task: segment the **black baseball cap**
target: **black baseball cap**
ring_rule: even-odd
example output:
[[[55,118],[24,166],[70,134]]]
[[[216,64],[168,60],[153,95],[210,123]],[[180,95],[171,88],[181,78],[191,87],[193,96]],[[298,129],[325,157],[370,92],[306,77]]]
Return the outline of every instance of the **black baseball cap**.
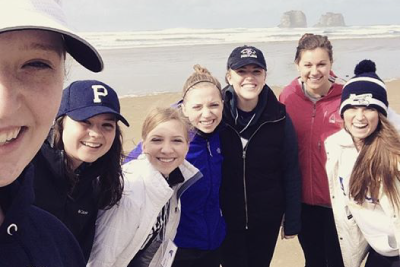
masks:
[[[232,51],[228,59],[227,65],[227,69],[231,69],[235,70],[247,65],[254,64],[266,70],[267,68],[264,56],[262,52],[258,49],[252,46],[249,46],[245,45],[236,48]]]

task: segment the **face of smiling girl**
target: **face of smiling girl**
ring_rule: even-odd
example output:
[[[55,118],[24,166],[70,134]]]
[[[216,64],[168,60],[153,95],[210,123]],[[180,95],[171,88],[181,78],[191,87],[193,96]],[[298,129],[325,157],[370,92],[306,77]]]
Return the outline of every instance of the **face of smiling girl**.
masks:
[[[359,149],[365,139],[370,135],[376,130],[379,123],[379,118],[377,109],[360,106],[361,107],[353,107],[348,109],[343,113],[343,117],[345,125],[346,130],[351,134]]]
[[[214,85],[210,83],[205,83],[189,90],[186,95],[183,103],[182,108],[183,113],[187,116],[192,125],[198,129],[205,133],[212,133],[222,120],[222,116],[223,104],[221,94],[218,88]]]
[[[181,122],[177,120],[168,120],[170,121],[163,122],[158,125],[148,133],[143,143],[143,152],[147,155],[150,162],[153,166],[155,168],[166,177],[176,168],[183,163],[189,148],[187,133],[187,131]]]
[[[48,133],[60,104],[64,75],[64,50],[61,35],[39,30],[22,30],[2,33],[0,35],[0,166],[0,187],[10,184],[16,179],[38,151]]]
[[[226,77],[229,83],[233,87],[238,99],[238,107],[244,111],[251,111],[256,106],[258,101],[258,97],[262,90],[265,84],[266,76],[266,71],[257,65],[251,64],[242,67],[234,70],[230,69],[228,72]]]
[[[300,79],[304,82],[306,86],[306,90],[311,94],[315,96],[321,96],[325,95],[329,90],[331,86],[329,79],[332,63],[328,53],[325,49],[321,48],[315,48],[317,49],[303,51],[301,54],[300,60],[297,66],[300,73]]]
[[[69,159],[72,163],[72,166],[74,170],[85,161],[89,163],[94,162],[99,158],[105,155],[110,149],[114,141],[116,134],[116,119],[114,114],[101,114],[83,121],[76,121],[67,116],[64,116],[62,137],[65,151]]]

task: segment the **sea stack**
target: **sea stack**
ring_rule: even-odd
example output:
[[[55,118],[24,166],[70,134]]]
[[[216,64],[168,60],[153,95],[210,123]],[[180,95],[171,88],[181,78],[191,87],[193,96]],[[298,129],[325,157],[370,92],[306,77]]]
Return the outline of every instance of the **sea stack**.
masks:
[[[345,24],[343,15],[340,13],[335,13],[329,12],[321,16],[319,22],[315,25],[313,26],[316,27],[341,27],[346,26]]]
[[[283,28],[303,28],[307,27],[307,22],[305,14],[301,11],[295,10],[290,10],[292,11],[285,12],[281,18],[281,22],[278,26],[278,27]]]

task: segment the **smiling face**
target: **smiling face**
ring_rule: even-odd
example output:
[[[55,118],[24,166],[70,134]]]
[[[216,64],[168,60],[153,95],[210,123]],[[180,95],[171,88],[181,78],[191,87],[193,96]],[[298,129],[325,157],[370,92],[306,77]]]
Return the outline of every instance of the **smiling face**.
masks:
[[[64,73],[64,53],[61,35],[39,30],[25,30],[0,33],[0,165],[0,187],[10,184],[16,179],[38,151],[48,133],[54,119],[60,103],[63,85]]]
[[[344,121],[346,130],[351,134],[353,138],[357,145],[362,144],[363,140],[373,133],[377,128],[379,121],[378,110],[371,108],[363,107],[359,107],[347,108],[343,114]]]
[[[311,95],[318,96],[316,97],[325,95],[329,90],[331,86],[329,79],[332,63],[329,56],[328,52],[324,49],[319,47],[312,50],[305,50],[301,52],[300,60],[297,65],[300,75],[301,80],[305,83],[307,92],[308,91]]]
[[[230,85],[232,85],[236,94],[238,98],[238,107],[244,111],[250,111],[255,108],[258,102],[258,97],[263,88],[265,84],[266,76],[266,71],[260,67],[252,64],[253,65],[247,65],[235,70],[230,69],[228,72],[226,77]]]
[[[64,117],[63,124],[62,141],[63,139],[64,149],[68,158],[71,162],[74,170],[84,162],[91,163],[103,156],[109,151],[114,141],[116,134],[116,119],[114,114],[101,114],[84,121],[76,121],[67,116]]]
[[[189,118],[189,120],[194,127],[200,130],[205,133],[212,133],[219,124],[221,122],[223,105],[221,94],[218,88],[214,85],[210,83],[202,83],[201,85],[197,85],[186,93],[184,101],[182,106],[182,110],[185,116]]]
[[[189,149],[189,145],[187,137],[187,131],[180,121],[176,120],[171,120],[160,123],[153,129],[149,132],[143,142],[143,152],[147,155],[150,162],[153,166],[156,169],[166,177],[183,162]]]

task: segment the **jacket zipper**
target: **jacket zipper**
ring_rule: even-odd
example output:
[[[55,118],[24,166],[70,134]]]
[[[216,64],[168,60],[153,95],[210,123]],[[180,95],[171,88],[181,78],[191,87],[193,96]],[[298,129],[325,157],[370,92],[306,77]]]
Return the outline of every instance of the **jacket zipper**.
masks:
[[[207,148],[209,153],[212,158],[213,156],[211,150],[210,143],[208,139],[206,139]]]
[[[247,142],[246,146],[243,149],[242,157],[243,163],[243,176],[244,196],[244,201],[245,217],[245,221],[246,223],[245,228],[247,231],[248,227],[248,208],[246,179],[245,180],[246,174],[246,154],[247,148],[251,140],[259,130],[261,127],[268,123],[273,123],[278,122],[284,119],[285,119],[286,115],[280,119],[272,121],[267,121],[261,124],[254,132],[250,137]],[[231,125],[227,124],[238,136],[240,141],[241,138],[239,133]]]

